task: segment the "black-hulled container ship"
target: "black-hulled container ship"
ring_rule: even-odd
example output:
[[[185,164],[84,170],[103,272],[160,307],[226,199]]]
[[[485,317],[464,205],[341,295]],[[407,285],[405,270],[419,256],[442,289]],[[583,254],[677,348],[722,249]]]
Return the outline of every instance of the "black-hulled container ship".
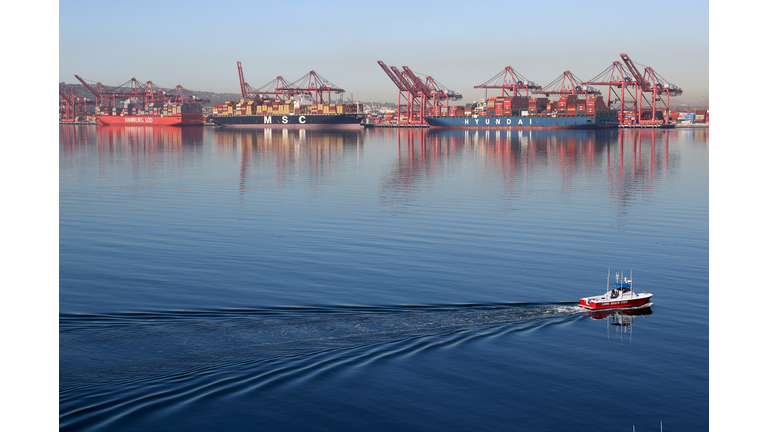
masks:
[[[362,104],[327,103],[315,103],[309,95],[296,95],[293,99],[287,100],[266,99],[262,100],[243,99],[238,102],[229,102],[215,105],[209,121],[219,126],[236,127],[253,127],[257,128],[272,127],[359,127],[365,117]]]

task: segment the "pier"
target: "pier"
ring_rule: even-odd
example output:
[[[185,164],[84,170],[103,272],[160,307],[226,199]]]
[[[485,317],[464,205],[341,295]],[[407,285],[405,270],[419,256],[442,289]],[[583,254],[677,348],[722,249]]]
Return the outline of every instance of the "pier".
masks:
[[[429,128],[429,125],[425,124],[371,124],[365,123],[362,125],[366,128]]]

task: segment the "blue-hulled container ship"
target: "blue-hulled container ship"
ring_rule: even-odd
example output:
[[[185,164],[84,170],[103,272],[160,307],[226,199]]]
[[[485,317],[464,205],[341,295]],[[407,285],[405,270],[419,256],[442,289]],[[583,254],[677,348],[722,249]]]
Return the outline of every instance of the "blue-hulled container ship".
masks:
[[[551,101],[547,98],[531,98],[518,96],[504,97],[495,97],[462,107],[458,106],[439,107],[424,116],[424,121],[431,127],[443,128],[514,129],[597,129],[618,127],[618,111],[608,109],[601,96],[589,96],[585,99],[579,99],[577,95],[563,95],[559,100]]]

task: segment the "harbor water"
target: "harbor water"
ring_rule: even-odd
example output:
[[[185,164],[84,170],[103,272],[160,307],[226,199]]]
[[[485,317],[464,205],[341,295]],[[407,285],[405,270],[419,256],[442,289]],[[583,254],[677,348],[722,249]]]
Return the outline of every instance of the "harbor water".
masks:
[[[595,431],[666,430],[709,430],[709,131],[705,129],[562,131],[383,129],[235,129],[206,127],[60,126],[59,145],[59,426],[64,431],[353,430],[591,430]],[[578,306],[578,298],[602,294],[617,272],[633,279],[634,289],[653,293],[652,306],[629,313],[592,314]]]

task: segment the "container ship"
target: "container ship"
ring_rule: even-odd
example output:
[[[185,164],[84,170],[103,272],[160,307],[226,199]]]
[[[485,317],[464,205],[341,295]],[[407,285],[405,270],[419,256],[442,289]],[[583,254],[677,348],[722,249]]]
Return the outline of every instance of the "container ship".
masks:
[[[96,118],[102,125],[147,125],[170,126],[201,125],[205,120],[200,103],[153,103],[141,104],[134,102],[129,102],[124,104],[122,108],[108,108],[97,106],[95,110]]]
[[[585,99],[580,99],[575,95],[564,95],[554,102],[546,98],[531,98],[519,96],[503,97],[492,97],[483,101],[462,107],[458,106],[438,107],[425,114],[424,120],[431,127],[453,128],[506,129],[594,129],[618,127],[618,111],[608,109],[601,96],[589,96]]]
[[[364,119],[363,104],[330,104],[315,103],[313,98],[307,94],[299,94],[288,100],[268,99],[254,99],[244,98],[237,102],[230,102],[214,105],[213,114],[209,117],[209,121],[219,126],[267,128],[272,127],[359,127]]]

